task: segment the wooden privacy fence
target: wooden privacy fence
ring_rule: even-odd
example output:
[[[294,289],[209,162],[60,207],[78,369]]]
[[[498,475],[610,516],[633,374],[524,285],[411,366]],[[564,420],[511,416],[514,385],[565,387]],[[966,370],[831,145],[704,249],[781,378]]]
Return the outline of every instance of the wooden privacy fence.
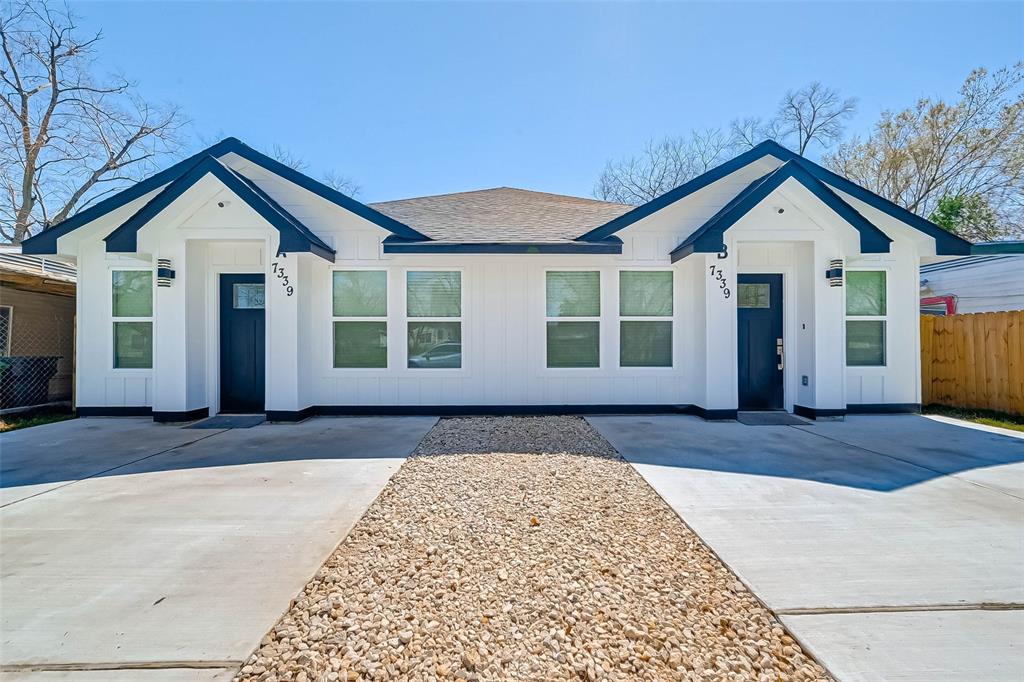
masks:
[[[956,407],[996,410],[1024,416],[1024,311],[999,312],[921,317],[922,399],[924,404],[934,403]]]

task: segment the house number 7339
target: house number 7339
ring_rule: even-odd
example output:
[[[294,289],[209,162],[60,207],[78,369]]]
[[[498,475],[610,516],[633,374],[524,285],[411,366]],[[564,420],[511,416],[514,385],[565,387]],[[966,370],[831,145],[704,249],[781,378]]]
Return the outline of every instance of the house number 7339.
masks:
[[[709,275],[713,282],[718,284],[724,298],[726,299],[730,298],[731,294],[724,272],[720,267],[713,265],[709,266]]]
[[[283,265],[281,265],[276,261],[272,261],[272,271],[285,289],[287,296],[291,297],[294,292],[294,288],[291,284],[288,276]]]

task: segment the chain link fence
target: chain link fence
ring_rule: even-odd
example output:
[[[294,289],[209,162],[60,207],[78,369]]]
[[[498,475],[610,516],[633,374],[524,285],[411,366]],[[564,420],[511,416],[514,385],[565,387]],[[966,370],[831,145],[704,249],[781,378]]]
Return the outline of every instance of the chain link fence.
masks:
[[[74,329],[74,298],[0,287],[0,413],[16,412],[32,407],[70,402],[72,398]]]

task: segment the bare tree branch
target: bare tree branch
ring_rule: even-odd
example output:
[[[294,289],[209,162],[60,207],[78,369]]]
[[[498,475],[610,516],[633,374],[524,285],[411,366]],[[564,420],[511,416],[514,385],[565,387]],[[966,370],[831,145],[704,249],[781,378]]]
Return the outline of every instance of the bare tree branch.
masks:
[[[642,204],[703,173],[721,163],[727,158],[732,142],[728,135],[719,129],[707,129],[702,131],[692,131],[688,137],[666,138],[658,142],[652,141],[648,142],[641,154],[616,161],[609,161],[598,180],[593,195],[606,201],[628,204]]]
[[[155,171],[161,158],[180,150],[178,134],[185,120],[178,108],[151,105],[136,94],[134,84],[122,77],[98,81],[89,73],[101,34],[80,37],[73,15],[63,6],[51,6],[40,0],[31,0],[5,4],[0,12],[0,46],[4,55],[0,67],[0,120],[0,169],[3,173],[2,237],[18,243],[37,230],[61,221],[96,200],[96,195],[119,189]]]
[[[786,92],[776,117],[778,128],[786,137],[795,139],[797,151],[802,157],[810,146],[814,141],[826,149],[841,138],[845,123],[856,111],[856,100],[852,98],[843,99],[837,90],[825,86],[818,82],[813,82],[799,90]]]
[[[339,174],[334,171],[328,171],[321,179],[322,183],[348,196],[356,196],[361,190],[360,185],[350,177]],[[306,173],[309,167],[306,160],[287,149],[275,144],[270,154],[272,158],[300,172]]]

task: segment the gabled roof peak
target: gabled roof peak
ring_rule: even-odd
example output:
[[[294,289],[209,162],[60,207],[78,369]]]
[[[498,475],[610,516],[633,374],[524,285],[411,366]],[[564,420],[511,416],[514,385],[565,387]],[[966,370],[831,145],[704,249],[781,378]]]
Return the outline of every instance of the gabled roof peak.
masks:
[[[579,237],[581,241],[601,240],[731,174],[768,156],[773,157],[785,163],[792,162],[826,185],[850,195],[876,209],[934,238],[938,255],[967,255],[972,251],[970,243],[917,215],[798,154],[771,139],[766,139],[752,148],[695,178]]]
[[[302,223],[284,209],[251,180],[228,166],[212,155],[204,154],[188,169],[164,188],[160,192],[104,239],[107,252],[137,252],[137,235],[139,230],[155,218],[164,210],[207,175],[212,175],[246,204],[280,232],[280,251],[285,252],[311,252],[329,260],[334,261],[334,251]]]
[[[430,239],[424,235],[394,218],[387,216],[352,198],[298,171],[255,150],[234,137],[227,137],[213,145],[81,211],[36,235],[22,243],[23,253],[42,254],[57,252],[57,239],[177,180],[205,158],[219,159],[229,153],[233,153],[310,192],[373,223],[397,236],[410,239]]]

